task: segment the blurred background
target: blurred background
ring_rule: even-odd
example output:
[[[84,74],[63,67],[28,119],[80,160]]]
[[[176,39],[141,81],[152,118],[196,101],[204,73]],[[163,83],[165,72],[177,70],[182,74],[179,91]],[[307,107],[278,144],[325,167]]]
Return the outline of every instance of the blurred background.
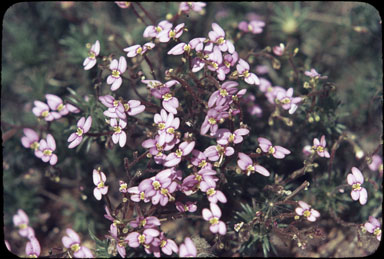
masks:
[[[92,169],[101,166],[107,171],[110,188],[118,189],[118,180],[124,176],[123,157],[133,157],[133,151],[140,143],[134,141],[136,132],[140,137],[139,129],[133,132],[126,151],[119,148],[106,149],[103,139],[93,142],[89,141],[74,152],[69,152],[66,140],[78,118],[65,118],[50,126],[55,135],[60,165],[59,169],[50,167],[38,159],[21,145],[22,129],[26,127],[41,128],[44,123],[37,120],[31,111],[35,100],[45,101],[45,93],[56,94],[65,100],[76,101],[67,88],[74,89],[79,96],[93,98],[96,70],[84,71],[82,64],[88,52],[87,45],[99,40],[101,44],[101,55],[106,56],[113,53],[117,57],[125,54],[122,48],[148,42],[141,36],[146,26],[134,14],[131,9],[123,9],[111,2],[23,2],[10,6],[6,11],[3,19],[2,36],[1,107],[1,124],[3,147],[3,196],[4,238],[10,242],[13,253],[24,255],[25,240],[20,238],[12,222],[12,217],[20,207],[30,216],[30,222],[42,247],[42,255],[47,255],[50,248],[61,247],[61,238],[66,227],[71,227],[81,234],[82,240],[93,246],[88,234],[88,228],[101,239],[109,228],[109,222],[103,218],[104,207],[93,198]],[[185,21],[189,33],[181,38],[186,41],[194,37],[206,36],[211,29],[211,23],[215,22],[225,29],[229,38],[234,39],[239,31],[236,27],[240,21],[256,18],[266,23],[263,32],[257,35],[246,34],[234,44],[241,58],[251,49],[258,51],[284,43],[299,49],[295,62],[301,73],[314,68],[336,87],[337,99],[337,113],[333,114],[332,127],[339,123],[341,131],[346,129],[356,135],[356,141],[364,152],[372,152],[382,139],[382,104],[383,78],[381,18],[374,6],[360,2],[208,2],[203,15],[195,13],[180,16],[179,21]],[[180,3],[169,2],[155,3],[143,2],[142,6],[149,12],[157,24],[169,14],[176,15]],[[268,76],[273,85],[301,88],[305,78],[293,82],[289,65],[282,64],[281,69],[270,72]],[[351,164],[347,159],[355,157],[353,152],[345,145],[345,157],[334,162],[346,170]],[[364,215],[355,217],[345,212],[346,220],[363,222],[369,215],[368,209]],[[110,93],[108,85],[103,81],[102,94]],[[338,132],[327,131],[334,143]],[[162,66],[170,67],[177,61],[170,59]],[[129,95],[127,88],[121,87],[119,94]],[[322,136],[311,133],[307,145],[314,138]],[[316,125],[312,125],[307,132],[316,132]],[[97,113],[95,109],[86,110],[88,114]],[[269,62],[259,61],[265,65],[270,66]],[[145,16],[141,10],[136,7],[137,11]],[[155,64],[165,60],[154,60]],[[139,149],[140,155],[145,149]],[[344,177],[345,171],[339,171]],[[256,68],[257,60],[252,67]]]

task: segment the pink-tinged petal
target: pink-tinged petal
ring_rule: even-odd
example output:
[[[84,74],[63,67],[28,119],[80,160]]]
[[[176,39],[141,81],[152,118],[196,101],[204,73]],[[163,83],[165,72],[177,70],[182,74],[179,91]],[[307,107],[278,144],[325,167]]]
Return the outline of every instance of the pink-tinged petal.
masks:
[[[187,45],[184,43],[179,43],[170,50],[169,50],[167,54],[170,55],[182,55],[180,54],[184,53],[184,47]]]
[[[27,214],[21,209],[18,209],[17,213],[18,219],[19,217],[20,222],[22,222],[26,224],[29,224],[29,218]]]
[[[90,115],[86,120],[83,127],[83,133],[87,133],[89,130],[92,124],[92,118]]]
[[[37,133],[32,129],[28,128],[24,128],[23,131],[24,134],[29,140],[34,141],[38,141],[39,137]]]
[[[189,253],[192,257],[195,257],[197,253],[196,247],[195,246],[191,239],[188,236],[186,239],[185,237],[185,241],[184,243]]]
[[[112,140],[114,144],[117,144],[119,142],[120,134],[118,134],[114,133],[112,136]]]
[[[85,117],[81,117],[77,123],[77,127],[82,128],[83,128],[85,121]]]
[[[102,195],[100,191],[96,186],[93,191],[94,196],[97,200],[101,200],[102,199]]]
[[[326,145],[326,143],[325,136],[323,135],[320,140],[320,142],[321,146],[325,147]]]
[[[125,237],[125,241],[128,241],[128,245],[133,248],[139,247],[140,245],[139,241],[138,240],[139,233],[137,232],[133,232],[129,234],[128,234],[126,238]]]
[[[364,226],[369,233],[373,233],[376,227],[377,226],[375,226],[372,224],[368,222],[364,224]]]
[[[51,165],[55,165],[57,163],[58,159],[57,155],[56,154],[52,154],[49,161]]]
[[[285,154],[277,150],[274,151],[276,152],[272,155],[277,159],[283,159],[285,156]]]
[[[307,220],[312,222],[316,221],[316,217],[315,216],[311,214],[308,218],[307,216]]]
[[[224,37],[225,35],[225,33],[223,29],[216,23],[212,23],[212,28],[214,31],[215,32],[216,32],[218,36]]]
[[[259,143],[259,145],[262,151],[266,153],[268,152],[270,147],[272,146],[267,144],[261,143]]]
[[[113,84],[116,79],[116,78],[111,75],[110,74],[107,78],[107,84]]]
[[[119,70],[121,74],[125,72],[127,67],[127,63],[125,57],[121,56],[119,59],[118,70]]]
[[[95,40],[97,41],[92,45],[91,50],[92,51],[96,54],[96,57],[100,52],[100,44],[99,40]]]
[[[89,70],[95,66],[97,62],[97,60],[95,59],[86,58],[84,61],[83,66],[84,66],[84,70]]]
[[[216,203],[210,203],[210,208],[213,216],[218,217],[216,218],[220,218],[222,214],[222,213],[219,207]]]
[[[366,189],[365,188],[361,188],[360,193],[359,201],[361,205],[365,205],[367,202],[368,194]]]
[[[239,159],[243,161],[248,165],[253,163],[252,159],[247,155],[245,153],[239,152],[238,155]]]
[[[226,40],[226,43],[228,50],[229,53],[232,54],[235,52],[235,48],[233,44],[230,40]]]
[[[148,139],[142,142],[142,147],[146,148],[150,148],[155,146],[157,142],[156,140],[152,139]]]
[[[95,184],[96,186],[100,183],[101,179],[99,172],[95,169],[94,169],[92,174],[94,186]]]
[[[67,228],[66,231],[67,235],[71,238],[73,242],[80,243],[80,238],[78,234],[73,230],[71,228]]]
[[[208,221],[213,217],[212,213],[209,209],[205,208],[202,210],[202,215],[204,220]]]
[[[115,78],[117,79],[112,83],[111,90],[111,91],[115,91],[120,88],[120,87],[122,83],[122,79],[120,76],[119,78]]]
[[[183,156],[185,156],[192,152],[193,149],[195,145],[195,141],[191,141],[193,142],[189,142],[185,147],[184,149],[183,147]]]
[[[48,134],[47,137],[47,144],[49,148],[53,151],[56,149],[56,144],[55,140],[51,134]]]
[[[223,192],[222,192],[218,190],[216,192],[217,199],[222,203],[227,203],[227,200]]]
[[[177,157],[175,153],[170,153],[166,158],[166,162],[164,164],[165,167],[173,167],[180,163],[181,161],[181,157]]]
[[[356,201],[357,200],[359,200],[360,195],[360,191],[357,191],[353,190],[352,189],[351,194],[352,199]]]
[[[300,207],[301,206],[304,210],[309,210],[310,208],[310,207],[307,203],[303,201],[299,201],[298,203]]]
[[[225,235],[226,233],[226,226],[224,222],[223,221],[219,221],[218,226],[219,224],[219,229],[218,233],[221,235]]]
[[[21,138],[21,142],[24,147],[26,148],[30,148],[31,143],[32,143],[28,138],[24,136],[24,137]]]
[[[255,165],[255,171],[261,174],[262,175],[267,176],[267,178],[270,174],[269,171],[265,168],[259,165]]]
[[[230,147],[227,147],[225,150],[225,156],[229,156],[233,155],[235,151],[234,148]]]
[[[46,94],[45,97],[46,97],[48,106],[53,110],[56,110],[59,105],[63,103],[62,99],[59,97],[55,95],[51,94]]]
[[[347,179],[347,181],[349,185],[354,185],[352,184],[356,183],[356,179],[354,175],[352,174],[348,174]]]
[[[304,209],[300,207],[297,207],[295,210],[296,213],[301,216],[303,215]]]
[[[119,142],[120,147],[124,147],[124,146],[126,143],[126,134],[123,130],[120,135]]]
[[[330,155],[328,151],[326,149],[324,152],[324,157],[329,158],[330,158]]]
[[[163,100],[162,103],[163,108],[167,111],[173,114],[177,114],[177,109],[173,106],[171,105],[173,104],[169,101]],[[172,99],[174,99],[173,97]]]
[[[111,69],[109,70],[117,70],[118,68],[118,60],[117,59],[113,59],[110,64],[109,68]]]
[[[75,137],[77,137],[69,144],[68,148],[71,149],[77,146],[81,143],[83,137],[79,137],[75,134],[77,133],[72,133],[76,135]]]
[[[358,168],[354,167],[353,166],[351,170],[352,172],[352,173],[354,176],[357,182],[361,184],[364,182],[364,178],[361,172]]]
[[[290,150],[287,149],[281,146],[275,146],[274,148],[278,151],[286,155],[290,154],[291,153]]]
[[[372,216],[369,216],[369,222],[372,223],[375,228],[378,227],[382,226],[381,225],[379,221],[380,220],[378,220]]]
[[[63,242],[64,247],[69,248],[70,248],[70,247],[74,242],[70,237],[66,236],[65,235],[62,239],[62,244]]]
[[[218,233],[219,229],[219,224],[213,224],[212,226],[211,224],[209,228],[211,232],[215,234]]]
[[[313,143],[314,146],[319,146],[320,145],[320,141],[316,138],[314,138]]]
[[[160,235],[160,232],[158,230],[151,228],[147,229],[145,229],[143,233],[144,235],[148,235],[154,237],[156,237]]]

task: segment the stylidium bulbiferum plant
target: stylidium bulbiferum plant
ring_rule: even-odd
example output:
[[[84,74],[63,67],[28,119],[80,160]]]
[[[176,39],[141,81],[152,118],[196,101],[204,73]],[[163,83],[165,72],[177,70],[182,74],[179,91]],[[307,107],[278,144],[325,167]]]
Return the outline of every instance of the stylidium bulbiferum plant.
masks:
[[[155,2],[55,2],[51,3],[20,3],[8,9],[5,21],[3,56],[2,127],[3,136],[4,240],[7,249],[18,256],[33,257],[107,258],[114,257],[253,257],[284,256],[328,257],[365,256],[376,252],[381,240],[383,188],[382,131],[382,61],[378,59],[381,44],[381,21],[373,7],[359,3],[346,3],[349,14],[337,3]],[[21,22],[19,13],[26,13],[27,23]],[[38,32],[29,29],[28,24],[36,24]]]

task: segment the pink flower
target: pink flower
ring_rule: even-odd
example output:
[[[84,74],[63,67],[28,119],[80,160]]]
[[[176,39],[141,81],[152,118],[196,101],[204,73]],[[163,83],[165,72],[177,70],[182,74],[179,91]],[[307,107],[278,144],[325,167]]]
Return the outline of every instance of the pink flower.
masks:
[[[129,2],[119,1],[115,1],[116,4],[121,8],[126,9],[124,8],[129,8],[131,3]]]
[[[272,146],[272,144],[269,140],[265,138],[259,137],[258,139],[259,145],[263,152],[268,153],[274,156],[275,158],[280,159],[284,158],[285,156],[291,153],[289,150],[283,147],[279,146]]]
[[[160,42],[168,42],[172,39],[175,40],[180,37],[183,33],[184,29],[184,23],[180,23],[182,24],[178,24],[174,29],[168,28],[161,31],[157,36]]]
[[[64,246],[65,247],[69,249],[73,252],[73,256],[77,258],[93,258],[93,256],[91,252],[88,248],[85,247],[80,245],[80,238],[78,234],[70,228],[67,228],[66,230],[67,236],[62,237],[62,242]]]
[[[143,55],[149,50],[153,49],[155,46],[155,44],[151,42],[147,42],[149,43],[145,43],[143,46],[139,45],[135,45],[125,48],[124,51],[127,52],[127,57],[131,57],[130,58],[134,57],[138,55]]]
[[[278,91],[276,95],[278,102],[284,110],[289,110],[289,114],[293,114],[296,111],[297,107],[297,103],[301,102],[302,101],[301,97],[292,97],[293,95],[293,88],[290,88],[286,91]]]
[[[256,20],[254,20],[248,23],[245,21],[240,22],[238,26],[239,30],[246,32],[250,32],[254,34],[257,34],[262,33],[263,29],[264,25],[265,27],[265,22]]]
[[[163,232],[161,232],[160,235],[160,243],[159,247],[160,247],[162,252],[167,255],[171,255],[174,251],[174,253],[178,253],[179,251],[179,249],[177,245],[173,240],[166,238]]]
[[[307,76],[312,77],[310,78],[321,79],[326,79],[329,77],[327,76],[321,76],[321,74],[319,74],[316,70],[312,68],[310,71],[306,71],[303,73]]]
[[[178,84],[178,81],[174,80],[171,80],[163,84],[160,82],[156,80],[142,80],[142,82],[147,84],[147,86],[151,88],[151,93],[155,98],[164,100],[162,102],[162,104],[163,108],[167,111],[174,114],[177,114],[177,108],[179,107],[179,103],[178,99],[171,94],[170,89],[173,85]]]
[[[247,155],[245,153],[239,152],[238,155],[239,159],[237,162],[237,166],[238,164],[239,168],[246,172],[247,176],[251,175],[250,174],[255,172],[255,171],[265,176],[269,176],[270,174],[267,169],[257,164],[254,164],[251,158]]]
[[[216,188],[216,184],[215,181],[211,181],[207,182],[208,181],[201,181],[199,186],[201,191],[206,193],[208,197],[208,200],[212,203],[216,203],[220,201],[222,203],[226,203],[227,201],[226,197],[222,191],[214,189]]]
[[[240,58],[236,67],[239,77],[243,77],[245,82],[248,84],[253,85],[258,85],[260,84],[260,80],[259,79],[254,73],[250,72],[249,73],[250,68],[249,64],[244,60]]]
[[[161,156],[163,155],[163,151],[168,151],[172,149],[179,141],[179,139],[173,138],[173,140],[171,142],[167,143],[165,143],[162,145],[159,144],[159,140],[160,136],[158,135],[156,135],[155,139],[148,139],[142,142],[142,147],[147,148],[149,148],[149,151],[151,155],[156,156]]]
[[[205,168],[200,170],[196,173],[190,175],[184,178],[181,186],[181,190],[187,195],[190,195],[197,191],[200,187],[199,187],[201,183],[206,182],[207,185],[212,186],[216,186],[215,182],[219,180],[216,176],[215,178],[216,173],[217,172],[209,168]]]
[[[371,171],[375,171],[379,170],[380,172],[380,169],[382,174],[383,168],[383,163],[382,159],[380,155],[375,154],[375,155],[372,156],[372,160],[370,164],[368,164],[368,168],[369,167]]]
[[[282,56],[284,53],[285,49],[285,45],[282,43],[281,42],[278,46],[274,46],[272,49],[274,54],[278,56]]]
[[[130,100],[126,103],[122,104],[124,108],[124,112],[128,114],[129,116],[133,116],[137,115],[141,113],[145,110],[145,106],[141,104],[142,103],[138,100]],[[122,118],[120,119],[125,119],[123,118]]]
[[[157,38],[160,32],[164,30],[171,29],[173,25],[169,22],[166,20],[164,20],[160,22],[159,23],[157,26],[151,25],[146,27],[143,33],[143,37],[150,38],[156,37]]]
[[[225,54],[223,58],[223,60],[221,64],[219,64],[219,68],[216,70],[218,79],[222,81],[225,80],[227,74],[230,72],[231,68],[232,67],[237,63],[238,59],[239,59],[238,54],[235,50],[233,53],[234,54]]]
[[[132,194],[131,195],[131,200],[135,202],[145,201],[143,202],[147,203],[151,200],[145,196],[145,194],[144,190],[139,190],[139,188],[138,186],[134,186],[127,189],[128,193]]]
[[[352,170],[352,174],[348,174],[347,179],[348,184],[352,186],[351,196],[354,201],[359,200],[360,204],[362,205],[366,204],[368,196],[367,191],[364,187],[360,187],[362,186],[360,185],[364,183],[364,178],[361,172],[358,168],[354,167],[352,167],[351,172]]]
[[[195,145],[195,141],[188,142],[186,141],[181,143],[176,151],[171,153],[166,157],[164,165],[166,167],[171,167],[175,166],[180,163],[183,156],[187,156],[190,152],[191,153]]]
[[[119,61],[116,59],[112,60],[111,64],[110,65],[110,69],[112,72],[112,74],[108,76],[107,80],[107,84],[111,84],[111,90],[114,91],[121,87],[122,81],[121,74],[122,74],[126,71],[127,65],[126,59],[122,56],[121,56],[119,60]]]
[[[34,150],[36,152],[39,148],[39,137],[37,133],[33,130],[29,128],[25,128],[23,129],[24,135],[21,139],[22,145],[26,148],[30,148]]]
[[[126,134],[123,130],[126,126],[127,125],[126,121],[125,121],[121,119],[120,118],[118,123],[117,120],[113,118],[110,120],[110,124],[113,129],[114,133],[112,135],[112,140],[114,144],[115,144],[119,143],[120,147],[123,147],[126,143]]]
[[[211,95],[208,101],[208,107],[211,108],[215,105],[218,106],[222,106],[226,104],[229,104],[232,100],[232,96],[238,91],[237,87],[238,83],[234,81],[226,81],[220,86],[219,90],[214,91]]]
[[[173,141],[176,131],[179,127],[180,123],[180,119],[176,117],[175,118],[173,113],[166,114],[168,113],[163,109],[162,109],[159,114],[155,114],[154,117],[154,122],[156,123],[158,130],[159,137],[158,142],[157,140],[159,146],[163,146],[166,143],[170,143]]]
[[[242,142],[243,140],[243,136],[249,134],[249,130],[245,128],[241,128],[236,130],[232,133],[227,129],[219,129],[216,134],[215,136],[217,139],[217,143],[221,145],[227,145],[231,143],[236,144],[238,144]]]
[[[225,33],[223,29],[217,24],[216,23],[212,23],[212,31],[209,32],[208,35],[211,41],[212,42],[218,45],[220,51],[224,52],[228,51],[231,55],[235,50],[234,45],[229,40],[225,40]]]
[[[202,209],[202,214],[203,218],[211,224],[210,229],[211,232],[215,234],[218,233],[221,235],[225,235],[226,233],[226,226],[224,222],[219,220],[222,214],[222,213],[219,207],[216,203],[211,202],[210,205],[210,210],[206,208]]]
[[[115,224],[111,224],[110,227],[110,233],[112,238],[116,240],[116,248],[119,254],[122,258],[125,258],[126,254],[125,246],[125,242],[124,241],[119,239],[118,236],[118,229],[116,225]]]
[[[108,191],[108,186],[105,186],[104,184],[106,180],[106,178],[105,174],[101,171],[100,172],[100,167],[98,170],[94,169],[93,172],[93,182],[96,186],[93,191],[94,196],[97,200],[101,200],[102,196],[102,195],[106,195]]]
[[[181,2],[179,6],[179,12],[189,13],[190,11],[201,12],[206,5],[206,3],[202,2]]]
[[[176,182],[173,182],[171,178],[172,171],[168,170],[162,170],[154,176],[150,178],[145,179],[139,183],[139,192],[144,191],[146,198],[152,198],[152,204],[157,205],[160,201],[163,207],[167,203],[171,193],[175,191],[177,186]]]
[[[179,247],[179,257],[196,257],[197,253],[196,247],[195,246],[191,239],[188,237],[186,237],[184,241]]]
[[[55,95],[51,94],[46,94],[45,96],[47,100],[48,106],[49,106],[51,110],[56,111],[62,116],[66,115],[69,113],[68,106],[64,104],[61,98]]]
[[[33,102],[35,106],[33,107],[32,111],[35,115],[35,116],[44,118],[44,120],[49,121],[54,121],[52,120],[57,119],[61,118],[61,115],[59,113],[55,112],[50,112],[49,106],[47,104],[37,100]]]
[[[96,41],[91,47],[89,51],[88,56],[83,62],[84,70],[88,70],[95,66],[96,62],[97,62],[96,57],[99,55],[100,51],[100,44],[98,40],[96,40]]]
[[[204,168],[208,168],[210,169],[212,168],[212,164],[206,160],[208,159],[206,155],[202,152],[198,150],[194,149],[192,152],[192,155],[191,162],[193,165],[202,169]]]
[[[197,209],[196,202],[194,202],[188,201],[184,204],[178,201],[176,202],[175,203],[176,209],[180,212],[195,212]]]
[[[364,226],[368,232],[374,234],[376,236],[377,240],[381,241],[381,225],[379,221],[375,218],[371,216],[369,216],[369,222],[366,222],[364,225]]]
[[[134,221],[130,221],[129,224],[131,227],[136,228],[143,227],[144,229],[151,228],[156,228],[156,227],[161,225],[160,221],[157,217],[153,216],[150,216],[145,218],[141,216],[138,216]]]
[[[329,152],[325,149],[326,143],[325,137],[323,134],[320,141],[316,138],[314,138],[313,143],[312,149],[317,152],[317,154],[321,157],[331,158]]]
[[[223,159],[224,156],[230,156],[234,154],[234,149],[231,147],[218,144],[219,145],[212,145],[205,149],[204,153],[209,160],[212,161],[217,161]]]
[[[13,217],[13,222],[15,226],[19,228],[19,235],[25,237],[30,238],[35,236],[34,230],[29,226],[29,218],[25,212],[21,209],[18,209],[17,214],[16,213]]]
[[[222,106],[214,108],[209,109],[200,129],[200,134],[203,135],[207,133],[209,130],[211,133],[211,135],[215,135],[218,129],[218,123],[219,123],[221,119],[227,118],[229,116],[228,112],[222,111],[225,109]]]
[[[56,154],[53,154],[53,150],[54,152],[56,148],[56,144],[55,140],[51,134],[49,134],[48,133],[46,141],[45,139],[40,140],[39,146],[39,150],[35,152],[35,155],[40,158],[41,158],[43,162],[48,162],[52,165],[55,165],[57,162],[58,158]]]
[[[312,207],[303,201],[300,201],[298,202],[300,207],[296,207],[295,211],[299,216],[303,216],[308,219],[307,220],[312,222],[316,221],[317,218],[320,217],[320,213],[316,210],[311,208]]]
[[[184,53],[185,52],[189,53],[191,49],[191,46],[192,45],[181,42],[175,46],[170,50],[169,50],[167,54],[170,55],[180,55]]]
[[[134,232],[130,233],[126,236],[125,241],[128,242],[128,245],[133,248],[139,247],[141,243],[143,245],[148,245],[152,242],[155,237],[159,236],[160,232],[158,230],[151,228],[147,228],[149,229],[145,229],[141,235],[139,232]]]
[[[88,116],[86,120],[85,117],[81,117],[77,123],[77,127],[78,127],[76,132],[71,134],[68,139],[68,140],[66,141],[71,142],[68,147],[70,149],[71,149],[79,145],[81,142],[83,138],[83,135],[89,131],[92,124],[92,117],[90,116]]]
[[[29,240],[29,242],[27,242],[25,250],[26,251],[26,255],[31,258],[38,258],[41,252],[41,248],[39,242],[35,237],[31,237]]]

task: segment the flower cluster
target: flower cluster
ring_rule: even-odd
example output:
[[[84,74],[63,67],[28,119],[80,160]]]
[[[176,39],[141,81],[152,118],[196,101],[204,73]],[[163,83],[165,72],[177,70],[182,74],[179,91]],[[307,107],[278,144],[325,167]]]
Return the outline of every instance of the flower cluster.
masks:
[[[36,117],[42,118],[46,121],[51,121],[59,119],[63,116],[67,115],[69,112],[74,113],[79,113],[80,111],[78,108],[73,105],[69,103],[64,104],[63,100],[59,97],[55,95],[51,94],[47,94],[45,95],[47,102],[47,103],[37,100],[34,101],[34,106],[32,110],[32,111]]]

